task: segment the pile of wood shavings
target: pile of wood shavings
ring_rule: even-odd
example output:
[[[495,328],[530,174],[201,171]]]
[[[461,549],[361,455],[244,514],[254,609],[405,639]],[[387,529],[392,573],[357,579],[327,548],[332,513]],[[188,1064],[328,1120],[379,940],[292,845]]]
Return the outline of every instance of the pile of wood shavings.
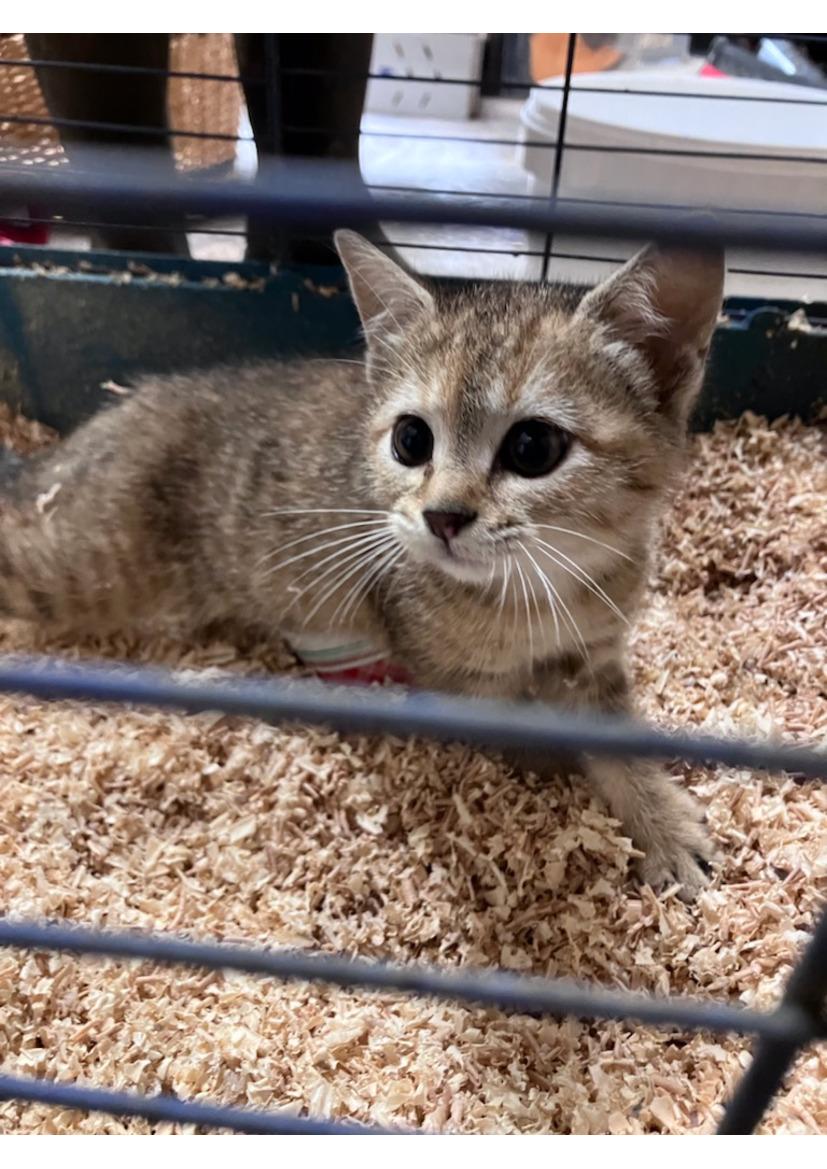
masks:
[[[602,809],[565,783],[522,782],[484,755],[458,747],[274,730],[245,720],[42,704],[18,697],[0,700],[0,884],[3,912],[19,917],[53,917],[112,928],[145,928],[273,945],[310,946],[408,962],[493,966],[768,1008],[776,1001],[819,907],[827,873],[827,796],[818,784],[740,772],[684,768],[686,780],[704,803],[724,860],[714,883],[693,908],[637,887],[628,875],[631,847]],[[603,1023],[533,1019],[415,999],[290,986],[239,976],[0,951],[0,1062],[6,1071],[117,1088],[441,1131],[496,1133],[708,1133],[748,1058],[748,1041]],[[827,445],[824,428],[746,419],[696,439],[686,488],[666,520],[659,572],[634,638],[634,661],[647,715],[662,723],[824,741],[827,731],[827,502]],[[152,659],[188,668],[273,669],[285,665],[277,651],[242,662],[228,646],[186,651],[165,642],[55,647],[21,624],[2,627],[2,648]],[[763,1127],[768,1133],[827,1131],[827,1049],[807,1051]],[[0,1106],[0,1132],[102,1133],[175,1131],[163,1126],[9,1103]],[[20,448],[38,446],[44,435],[19,422],[4,434]]]

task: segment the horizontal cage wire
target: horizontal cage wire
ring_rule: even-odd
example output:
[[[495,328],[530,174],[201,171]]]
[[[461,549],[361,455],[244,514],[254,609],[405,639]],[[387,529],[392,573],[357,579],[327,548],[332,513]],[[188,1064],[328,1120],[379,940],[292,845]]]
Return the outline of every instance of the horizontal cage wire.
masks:
[[[348,184],[349,170],[334,164],[286,162],[279,167],[277,182],[268,176],[255,183],[166,179],[152,165],[151,157],[136,164],[134,155],[115,156],[118,173],[85,172],[82,178],[63,170],[46,173],[33,170],[3,174],[4,188],[10,201],[49,202],[67,216],[90,199],[103,208],[120,209],[129,223],[128,210],[139,208],[151,196],[160,213],[188,212],[192,216],[217,217],[243,213],[280,224],[318,226],[334,223],[358,227],[378,218],[408,224],[451,224],[482,227],[512,226],[607,239],[630,240],[649,238],[664,243],[683,243],[688,247],[710,244],[738,247],[759,247],[775,252],[820,253],[827,250],[827,216],[822,214],[727,210],[714,212],[675,210],[668,205],[572,200],[560,197],[550,206],[526,206],[526,201],[505,197],[497,202],[456,198],[379,196]],[[320,189],[320,185],[341,186],[338,192]],[[24,222],[19,216],[11,216],[11,222]]]
[[[754,1129],[800,1048],[813,1040],[827,1038],[827,1021],[822,1013],[827,955],[827,918],[825,914],[789,982],[784,998],[774,1013],[763,1016],[744,1010],[679,1000],[663,1001],[638,995],[600,991],[564,982],[469,970],[455,975],[440,970],[376,965],[319,954],[275,953],[131,935],[117,935],[79,929],[0,922],[0,945],[192,965],[362,988],[403,991],[535,1014],[624,1019],[724,1033],[730,1031],[757,1034],[762,1042],[719,1126],[719,1134],[747,1134]],[[0,1075],[0,1099],[19,1099],[124,1115],[253,1133],[320,1135],[372,1133],[383,1135],[407,1135],[399,1132],[296,1117],[260,1114],[161,1097],[149,1098]]]
[[[819,290],[827,278],[827,219],[821,201],[775,204],[752,182],[754,206],[709,204],[703,196],[705,167],[764,165],[792,190],[797,175],[823,187],[827,153],[801,145],[781,153],[775,144],[673,145],[583,140],[589,101],[607,101],[619,117],[635,101],[665,109],[676,124],[691,101],[711,112],[737,107],[746,117],[816,114],[827,101],[827,89],[783,85],[784,93],[671,88],[665,72],[645,89],[635,88],[634,74],[612,69],[599,85],[576,70],[577,35],[567,34],[560,75],[540,82],[529,75],[496,77],[493,120],[449,117],[437,128],[425,119],[429,104],[411,111],[409,125],[382,106],[382,86],[399,106],[423,90],[478,106],[486,84],[481,57],[467,77],[438,67],[432,54],[389,74],[375,53],[368,68],[295,64],[287,37],[262,33],[263,55],[252,70],[239,60],[232,36],[181,35],[171,39],[167,67],[53,58],[30,52],[21,34],[0,37],[0,229],[47,231],[85,250],[95,234],[141,228],[150,260],[177,227],[185,226],[194,260],[210,259],[213,240],[228,240],[240,259],[255,226],[320,233],[334,227],[382,224],[385,242],[419,273],[453,276],[503,276],[562,282],[613,269],[643,240],[730,247],[727,278]],[[0,918],[0,947],[240,972],[283,980],[421,996],[555,1018],[612,1020],[754,1037],[754,1057],[725,1107],[719,1134],[751,1133],[760,1123],[799,1052],[827,1038],[827,919],[824,914],[804,947],[776,1009],[767,1012],[716,1002],[636,994],[501,971],[379,964],[320,952],[255,949],[137,932],[121,933]],[[824,752],[742,739],[663,731],[647,725],[422,694],[359,693],[255,679],[183,682],[171,672],[8,657],[0,666],[0,693],[25,694],[47,701],[83,701],[246,716],[276,725],[300,723],[349,732],[378,733],[503,748],[562,748],[610,757],[673,758],[822,779],[827,771]],[[213,1129],[272,1134],[402,1134],[402,1130],[218,1106],[162,1094],[151,1097],[0,1073],[0,1098]],[[72,116],[49,108],[41,85],[78,74],[119,82],[155,80],[167,87],[165,120],[137,125],[105,109],[102,116]],[[322,111],[304,121],[288,88],[311,82],[368,89],[354,155],[345,163],[329,143],[346,133]],[[633,170],[661,163],[699,175],[700,197],[612,180],[628,162]],[[547,138],[530,129],[527,103],[551,100]],[[822,50],[825,35],[776,34],[775,40]],[[587,176],[599,173],[605,197]],[[815,307],[809,328],[824,325]]]
[[[724,198],[723,211],[749,213],[748,200],[758,198],[755,213],[773,213],[773,198],[789,201],[791,171],[801,174],[813,214],[821,213],[817,174],[827,158],[823,151],[737,144],[715,139],[716,112],[735,105],[748,119],[750,106],[779,112],[795,104],[816,116],[826,97],[809,83],[768,86],[767,93],[728,88],[722,81],[685,87],[686,67],[656,69],[656,83],[637,84],[640,71],[622,64],[590,84],[592,75],[574,67],[576,38],[571,35],[559,77],[514,79],[501,70],[493,87],[510,113],[487,120],[448,120],[437,130],[414,118],[401,119],[382,112],[380,86],[480,93],[493,83],[470,59],[457,76],[425,37],[385,38],[365,69],[335,59],[320,66],[300,60],[286,38],[264,33],[266,53],[253,69],[238,64],[231,36],[188,34],[174,38],[167,67],[89,60],[64,60],[29,52],[20,33],[0,41],[0,76],[14,77],[0,125],[32,146],[26,164],[39,160],[38,135],[51,135],[48,162],[66,161],[64,136],[142,142],[148,134],[173,141],[176,165],[194,173],[220,169],[239,152],[234,167],[238,180],[256,172],[253,132],[244,112],[244,100],[266,104],[269,128],[260,142],[263,159],[280,141],[304,155],[323,154],[343,129],[316,110],[312,118],[298,118],[289,85],[368,86],[368,113],[361,119],[361,166],[369,190],[410,189],[499,202],[503,197],[537,199],[536,207],[553,211],[561,201],[592,195],[597,182],[621,203],[631,182],[643,204],[664,204],[663,191],[647,190],[650,181],[693,191],[689,204],[717,206],[715,191]],[[473,228],[482,222],[450,219],[419,224],[388,243],[418,272],[591,282],[629,251],[611,257],[572,243],[568,225],[500,219],[484,245]],[[170,84],[169,122],[130,124],[107,109],[103,118],[66,117],[30,91],[37,78],[78,72],[91,76],[148,79]],[[760,239],[732,240],[733,246],[762,251],[732,257],[728,277],[732,295],[747,295],[775,276],[781,294],[823,296],[824,265],[808,263],[791,252],[776,263]],[[665,134],[641,132],[641,142],[590,140],[589,101],[605,101],[621,128],[627,103],[648,102],[646,109],[668,108]],[[208,258],[212,248],[244,251],[243,209],[237,205],[207,209],[188,224],[195,256]],[[34,232],[58,232],[57,239],[125,230],[74,210],[43,215],[30,203],[26,222]],[[696,139],[710,126],[709,143],[680,139],[671,128],[692,102],[715,110],[700,122]],[[549,109],[549,132],[533,130],[527,105],[518,118],[514,112],[527,92],[532,102],[560,96],[559,118]],[[824,41],[815,35],[772,34],[804,51],[822,53]],[[143,228],[147,251],[166,251],[164,225],[148,223]],[[709,187],[712,166],[734,167],[727,181]],[[417,172],[415,183],[397,183],[390,176],[397,171]],[[286,79],[287,90],[279,90],[268,70]],[[211,216],[228,220],[220,231],[208,223]],[[509,125],[510,133],[498,134],[487,127]],[[377,215],[393,215],[393,209],[376,206]],[[765,167],[770,186],[756,179]],[[632,127],[650,115],[634,114]]]
[[[756,1127],[801,1047],[827,1037],[827,913],[792,974],[780,1006],[770,1015],[716,1004],[604,991],[570,983],[487,971],[452,972],[416,967],[395,967],[318,954],[258,951],[133,934],[121,935],[69,927],[0,920],[0,946],[185,964],[374,990],[398,990],[526,1013],[625,1020],[709,1031],[751,1034],[760,1038],[754,1060],[718,1126],[721,1133],[749,1133]],[[583,749],[597,755],[679,756],[689,761],[783,769],[794,774],[823,776],[827,765],[821,753],[743,741],[674,734],[605,719],[552,718],[547,712],[416,694],[404,697],[354,693],[334,694],[292,684],[245,680],[228,683],[185,684],[162,672],[107,667],[97,668],[31,660],[0,669],[0,692],[23,692],[49,700],[124,701],[195,712],[208,711],[254,716],[272,723],[311,723],[350,731],[379,732],[464,740],[484,746]],[[350,1133],[377,1130],[295,1118],[248,1113],[160,1097],[150,1099],[0,1075],[0,1099],[21,1099],[146,1118],[260,1133]]]

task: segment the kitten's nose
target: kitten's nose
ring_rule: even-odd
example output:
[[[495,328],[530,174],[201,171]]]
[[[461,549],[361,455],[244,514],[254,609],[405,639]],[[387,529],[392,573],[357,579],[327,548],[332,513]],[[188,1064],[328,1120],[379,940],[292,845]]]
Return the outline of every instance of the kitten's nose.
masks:
[[[425,520],[432,533],[447,544],[464,528],[469,525],[476,519],[477,513],[470,511],[453,511],[427,510],[422,513]]]

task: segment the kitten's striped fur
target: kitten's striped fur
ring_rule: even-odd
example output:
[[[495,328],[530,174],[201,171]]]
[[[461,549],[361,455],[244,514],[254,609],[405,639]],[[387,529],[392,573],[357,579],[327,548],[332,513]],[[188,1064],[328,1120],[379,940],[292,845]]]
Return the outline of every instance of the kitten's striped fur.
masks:
[[[467,290],[426,289],[353,232],[339,232],[336,240],[366,332],[367,362],[280,363],[147,380],[132,397],[93,418],[51,453],[33,460],[13,477],[0,521],[0,610],[67,631],[102,631],[152,621],[198,627],[217,622],[270,635],[330,630],[382,640],[418,684],[435,689],[626,712],[631,705],[623,662],[625,628],[645,584],[655,523],[681,456],[686,425],[721,302],[723,267],[718,254],[649,249],[575,306],[547,287],[496,284]],[[678,880],[689,898],[702,886],[710,848],[693,800],[652,764],[586,760],[586,773],[645,854],[641,875],[655,885]],[[530,479],[503,470],[497,453],[510,426],[538,418],[570,435],[568,453],[551,473]],[[433,436],[433,455],[421,466],[405,466],[392,455],[391,432],[401,415],[424,420]],[[423,517],[426,512],[464,515],[462,530],[440,540]]]

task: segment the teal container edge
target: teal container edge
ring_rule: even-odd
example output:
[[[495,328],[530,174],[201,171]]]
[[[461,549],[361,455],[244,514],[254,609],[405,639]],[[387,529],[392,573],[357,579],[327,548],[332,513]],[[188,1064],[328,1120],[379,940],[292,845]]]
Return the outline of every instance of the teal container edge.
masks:
[[[211,367],[280,357],[336,355],[360,345],[358,320],[340,267],[272,271],[266,264],[206,262],[113,253],[66,252],[42,248],[0,247],[0,400],[64,433],[118,396],[115,387],[133,385],[140,375]],[[709,429],[717,419],[736,418],[747,410],[773,418],[792,413],[810,421],[827,407],[827,304],[732,299],[726,303],[714,340],[703,392],[692,423],[696,429]]]

